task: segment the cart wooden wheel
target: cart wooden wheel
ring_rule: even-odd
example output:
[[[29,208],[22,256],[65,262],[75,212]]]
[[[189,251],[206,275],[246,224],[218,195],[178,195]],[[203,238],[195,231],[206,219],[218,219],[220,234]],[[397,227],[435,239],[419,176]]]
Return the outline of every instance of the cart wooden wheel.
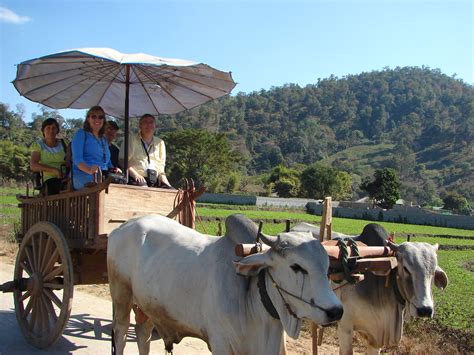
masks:
[[[16,260],[14,278],[19,284],[14,291],[15,314],[20,328],[27,341],[32,345],[39,348],[45,348],[53,344],[61,335],[67,323],[71,312],[73,293],[73,271],[70,253],[65,239],[60,229],[52,223],[46,222],[39,222],[30,228],[23,239]]]

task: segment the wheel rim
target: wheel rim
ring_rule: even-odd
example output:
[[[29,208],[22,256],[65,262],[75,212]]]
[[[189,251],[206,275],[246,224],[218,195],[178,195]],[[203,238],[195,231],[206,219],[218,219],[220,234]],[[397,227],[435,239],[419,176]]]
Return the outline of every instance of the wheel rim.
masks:
[[[15,280],[20,280],[20,288],[14,291],[15,310],[19,326],[27,341],[34,346],[41,348],[48,347],[58,339],[65,327],[71,311],[73,291],[73,275],[72,264],[69,250],[62,232],[53,224],[46,222],[40,222],[31,227],[23,239],[18,254],[15,267]]]

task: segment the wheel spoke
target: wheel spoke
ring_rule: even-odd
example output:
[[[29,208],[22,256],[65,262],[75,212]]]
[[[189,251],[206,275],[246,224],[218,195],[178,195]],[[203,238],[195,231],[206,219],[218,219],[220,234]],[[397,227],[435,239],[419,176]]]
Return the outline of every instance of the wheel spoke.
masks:
[[[22,302],[27,299],[27,298],[31,296],[31,291],[27,290],[27,291],[23,293],[21,297],[19,299],[20,302]]]
[[[47,273],[51,270],[58,259],[59,255],[59,252],[57,248],[56,248],[50,258],[48,262],[42,271],[43,275]]]
[[[32,298],[33,300],[33,304],[30,321],[30,328],[32,332],[35,332],[36,322],[37,324],[38,312],[37,301],[37,297],[33,296]]]
[[[60,265],[60,266],[53,268],[53,270],[47,275],[43,277],[44,282],[46,282],[51,280],[62,273],[64,269],[63,265]]]
[[[42,285],[46,288],[48,288],[56,290],[64,289],[64,285],[61,283],[60,283],[47,282]]]
[[[49,238],[48,236],[47,240],[43,255],[40,265],[40,272],[44,274],[45,271],[46,273],[45,267],[47,262],[47,258],[51,257],[50,256],[50,250],[52,238]]]
[[[49,289],[43,289],[43,292],[48,298],[49,299],[56,304],[57,307],[61,309],[62,305],[62,301]]]
[[[20,264],[23,270],[31,277],[31,276],[33,273],[30,266],[27,263],[27,262],[23,260],[23,261],[20,262]]]
[[[33,262],[32,266],[33,270],[38,271],[37,258],[38,257],[37,252],[38,252],[37,245],[37,240],[36,235],[33,235],[31,239],[32,240],[31,245],[32,251],[31,249],[32,255],[32,262]]]
[[[37,252],[35,253],[36,263],[37,270],[41,272],[41,267],[43,252],[43,239],[44,233],[39,233],[38,238]]]
[[[33,263],[33,259],[31,249],[30,251],[31,246],[26,246],[24,249],[30,269],[32,272],[36,271],[35,268],[35,264]]]
[[[26,319],[28,316],[33,306],[35,297],[30,297],[30,299],[29,299],[26,307],[25,308],[22,316]]]
[[[47,311],[49,315],[48,319],[51,319],[53,323],[56,323],[58,318],[55,310],[50,300],[46,297],[42,296],[41,298]]]
[[[38,303],[40,320],[39,324],[40,326],[39,332],[43,334],[48,334],[49,332],[49,317],[47,308],[43,301],[43,297],[39,295],[38,299]]]

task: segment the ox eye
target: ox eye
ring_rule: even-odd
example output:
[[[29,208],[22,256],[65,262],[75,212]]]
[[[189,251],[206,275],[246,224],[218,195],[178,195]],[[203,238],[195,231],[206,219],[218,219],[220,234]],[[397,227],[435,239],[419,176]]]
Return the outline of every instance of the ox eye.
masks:
[[[295,273],[300,272],[306,275],[307,274],[309,273],[303,268],[299,265],[298,264],[294,264],[290,266],[291,268]]]

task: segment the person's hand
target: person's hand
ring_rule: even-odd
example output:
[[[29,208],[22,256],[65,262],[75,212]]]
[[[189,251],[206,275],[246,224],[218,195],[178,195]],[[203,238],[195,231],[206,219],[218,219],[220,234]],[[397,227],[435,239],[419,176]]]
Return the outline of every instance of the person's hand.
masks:
[[[146,181],[144,177],[138,174],[136,177],[133,178],[139,183],[142,184],[146,184]]]
[[[122,170],[121,169],[117,167],[112,167],[114,168],[109,169],[112,173],[121,174],[122,174]]]
[[[61,179],[62,177],[61,171],[58,169],[54,168],[51,170],[53,170],[52,172],[56,178],[57,178]]]
[[[93,166],[89,166],[89,174],[93,175],[94,174],[98,172],[99,168],[99,166],[97,165],[91,165]]]

